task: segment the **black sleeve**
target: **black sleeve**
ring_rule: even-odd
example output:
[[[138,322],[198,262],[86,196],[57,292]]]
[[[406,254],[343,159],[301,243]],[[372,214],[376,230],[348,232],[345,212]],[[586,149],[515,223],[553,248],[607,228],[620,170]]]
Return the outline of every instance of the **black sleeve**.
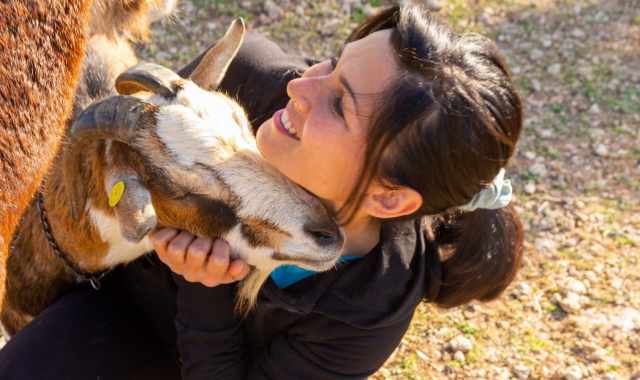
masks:
[[[241,320],[234,312],[235,285],[222,285],[212,288],[208,288],[200,284],[189,283],[178,275],[173,275],[178,286],[177,295],[177,313],[175,321],[178,351],[182,365],[181,373],[184,380],[237,379],[244,379],[247,365],[247,355]]]
[[[361,329],[318,315],[294,326],[285,333],[275,337],[259,357],[253,359],[247,378],[249,380],[355,380],[366,379],[380,368],[400,342],[410,323],[410,318],[392,325],[370,329]]]
[[[184,380],[208,380],[212,379],[241,380],[352,380],[365,379],[380,368],[400,342],[410,323],[410,318],[387,326],[363,330],[318,314],[313,314],[292,326],[285,332],[274,337],[262,351],[250,359],[246,346],[240,318],[233,313],[234,295],[234,285],[226,285],[210,288],[187,282],[176,274],[178,312],[176,323],[178,338],[178,347],[183,365],[182,374]]]

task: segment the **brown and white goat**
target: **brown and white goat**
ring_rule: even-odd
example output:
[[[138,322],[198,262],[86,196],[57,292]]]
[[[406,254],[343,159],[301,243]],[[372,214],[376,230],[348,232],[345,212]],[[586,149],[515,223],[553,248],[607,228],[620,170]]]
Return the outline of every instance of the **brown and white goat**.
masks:
[[[326,270],[333,267],[341,252],[343,237],[338,227],[318,200],[290,181],[267,163],[259,154],[244,111],[236,102],[222,94],[205,90],[217,87],[243,39],[244,25],[236,20],[223,39],[206,53],[187,81],[161,65],[141,64],[122,74],[115,83],[120,92],[137,96],[115,96],[91,105],[77,119],[69,132],[61,159],[47,177],[42,191],[44,208],[55,239],[77,270],[55,256],[41,224],[41,217],[35,204],[30,207],[14,240],[8,266],[7,289],[0,318],[8,333],[15,333],[62,293],[76,283],[78,271],[96,273],[135,259],[151,249],[147,233],[157,225],[179,228],[200,236],[223,237],[231,244],[234,256],[243,258],[255,268],[240,285],[239,306],[245,312],[255,301],[258,290],[271,271],[279,265],[291,263],[313,270]],[[113,207],[109,207],[109,197],[115,185],[124,186],[124,195]]]

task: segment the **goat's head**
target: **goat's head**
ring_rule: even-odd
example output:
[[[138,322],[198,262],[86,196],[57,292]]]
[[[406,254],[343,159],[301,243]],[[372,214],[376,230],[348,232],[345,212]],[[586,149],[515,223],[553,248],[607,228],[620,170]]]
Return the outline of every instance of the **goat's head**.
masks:
[[[334,265],[342,249],[343,237],[336,223],[317,199],[290,181],[260,157],[244,111],[236,102],[222,94],[209,90],[218,86],[241,44],[244,36],[244,26],[241,20],[236,20],[221,40],[204,54],[186,79],[163,67],[151,64],[141,64],[122,74],[116,81],[116,88],[121,94],[134,96],[116,96],[92,105],[82,113],[71,128],[69,147],[75,152],[68,155],[71,162],[79,162],[84,146],[93,141],[104,140],[109,159],[105,181],[105,193],[111,192],[114,185],[121,182],[124,186],[124,194],[113,210],[124,236],[131,241],[142,239],[155,224],[183,229],[200,236],[223,236],[229,241],[234,253],[266,273],[282,264],[291,263],[313,270],[327,270]],[[75,193],[69,198],[76,200],[72,215],[82,213],[87,200],[85,185],[78,183],[69,189]]]

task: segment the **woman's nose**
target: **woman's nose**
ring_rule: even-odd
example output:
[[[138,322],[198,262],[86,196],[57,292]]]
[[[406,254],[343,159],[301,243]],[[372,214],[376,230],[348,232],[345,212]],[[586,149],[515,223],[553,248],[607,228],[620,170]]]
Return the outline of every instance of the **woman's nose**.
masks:
[[[296,112],[303,114],[307,114],[310,110],[311,102],[310,97],[309,88],[312,84],[309,78],[300,77],[302,78],[297,78],[290,81],[287,86],[287,91],[288,95],[292,101],[292,104],[295,108]]]

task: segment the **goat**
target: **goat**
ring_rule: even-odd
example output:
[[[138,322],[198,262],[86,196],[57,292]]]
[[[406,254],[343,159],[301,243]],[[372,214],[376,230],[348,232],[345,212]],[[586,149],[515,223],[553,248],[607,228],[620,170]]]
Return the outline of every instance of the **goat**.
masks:
[[[291,263],[313,270],[326,270],[333,267],[341,252],[343,237],[338,226],[318,200],[286,178],[260,156],[245,113],[237,103],[223,94],[207,90],[218,86],[243,40],[244,24],[237,19],[221,40],[206,52],[188,80],[159,65],[143,63],[121,74],[116,81],[116,88],[121,94],[93,104],[78,116],[69,132],[61,158],[45,180],[42,195],[29,209],[14,239],[8,262],[7,290],[0,315],[0,319],[10,335],[15,333],[78,280],[88,278],[135,259],[152,249],[146,233],[157,226],[180,228],[200,236],[222,237],[230,242],[234,256],[244,259],[255,268],[239,286],[238,310],[246,313],[254,304],[260,287],[274,267]],[[64,251],[62,260],[53,256],[55,250]]]

